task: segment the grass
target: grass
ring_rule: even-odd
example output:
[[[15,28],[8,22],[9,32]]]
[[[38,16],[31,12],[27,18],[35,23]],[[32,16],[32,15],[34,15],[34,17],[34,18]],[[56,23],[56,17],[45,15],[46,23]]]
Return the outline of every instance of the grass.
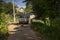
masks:
[[[60,27],[58,26],[54,26],[50,27],[50,26],[44,24],[43,21],[39,20],[41,21],[35,20],[33,22],[33,27],[32,28],[36,31],[43,35],[45,36],[43,37],[45,37],[49,40],[60,40]]]

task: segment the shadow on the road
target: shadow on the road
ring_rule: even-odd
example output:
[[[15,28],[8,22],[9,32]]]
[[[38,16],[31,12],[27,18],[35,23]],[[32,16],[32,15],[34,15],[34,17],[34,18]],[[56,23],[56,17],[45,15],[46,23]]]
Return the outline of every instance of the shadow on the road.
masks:
[[[31,30],[30,25],[18,25],[18,26],[14,28],[15,29],[9,32],[12,34],[9,34],[8,40],[36,40],[36,36],[33,30]],[[14,25],[16,25],[15,23]]]

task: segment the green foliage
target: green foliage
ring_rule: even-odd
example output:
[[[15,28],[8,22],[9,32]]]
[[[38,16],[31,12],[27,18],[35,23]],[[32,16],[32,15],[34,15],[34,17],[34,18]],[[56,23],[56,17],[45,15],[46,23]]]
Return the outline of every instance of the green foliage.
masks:
[[[28,5],[26,5],[25,12],[25,13],[32,12],[32,5],[30,4]]]
[[[50,0],[25,0],[25,3],[26,1],[28,5],[31,4],[32,5],[32,9],[37,16],[37,18],[41,18],[39,17],[46,18],[47,16],[51,19],[53,19],[58,16],[59,16],[60,11],[59,13],[60,7],[59,3],[60,5],[60,1],[58,0],[52,0],[54,1]]]
[[[44,22],[44,24],[41,23],[40,22],[35,22],[35,23],[33,23],[34,26],[33,27],[33,29],[41,33],[42,35],[44,35],[48,40],[60,40],[60,0],[25,0],[25,2],[27,2],[28,5],[30,4],[32,5],[32,9],[37,16],[37,18],[41,19]],[[49,20],[46,20],[47,17],[49,17]],[[47,23],[47,22],[49,22]],[[49,23],[49,24],[48,24]],[[48,26],[49,25],[49,26]]]
[[[4,40],[7,36],[8,35],[8,31],[6,26],[6,22],[5,15],[4,13],[0,13],[0,40]]]
[[[37,21],[37,20],[33,22],[33,27],[32,28],[36,31],[37,31],[41,34],[46,38],[49,40],[60,40],[60,18],[59,20],[60,17],[56,18],[55,18],[52,23],[52,26],[48,26],[47,24],[43,24],[43,23]]]
[[[0,40],[5,40],[6,36],[7,38],[8,32],[6,24],[5,12],[5,6],[4,8],[5,2],[2,1],[4,0],[0,0]]]
[[[4,3],[6,4],[2,6],[4,7],[3,12],[5,12],[7,14],[12,14],[13,12],[13,4],[10,2],[6,3]]]

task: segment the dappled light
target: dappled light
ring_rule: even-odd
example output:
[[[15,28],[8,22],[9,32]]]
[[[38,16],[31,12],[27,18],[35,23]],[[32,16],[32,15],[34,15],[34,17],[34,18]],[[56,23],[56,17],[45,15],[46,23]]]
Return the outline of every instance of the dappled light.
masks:
[[[60,0],[0,0],[0,40],[60,40]]]
[[[32,31],[29,25],[29,28],[26,24],[26,26],[17,25],[19,26],[14,25],[10,25],[8,28],[9,32],[10,37],[9,35],[8,40],[13,40],[11,39],[15,40],[16,39],[21,40],[19,39],[24,40],[35,40],[36,39],[35,32],[34,34],[33,29]],[[11,29],[11,27],[12,27],[12,28]]]

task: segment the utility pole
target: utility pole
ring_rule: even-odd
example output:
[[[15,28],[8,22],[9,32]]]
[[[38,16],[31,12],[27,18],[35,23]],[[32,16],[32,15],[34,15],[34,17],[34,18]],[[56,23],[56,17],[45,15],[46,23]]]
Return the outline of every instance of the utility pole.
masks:
[[[12,1],[13,3],[13,17],[14,23],[16,19],[15,18],[15,11],[14,0]]]

